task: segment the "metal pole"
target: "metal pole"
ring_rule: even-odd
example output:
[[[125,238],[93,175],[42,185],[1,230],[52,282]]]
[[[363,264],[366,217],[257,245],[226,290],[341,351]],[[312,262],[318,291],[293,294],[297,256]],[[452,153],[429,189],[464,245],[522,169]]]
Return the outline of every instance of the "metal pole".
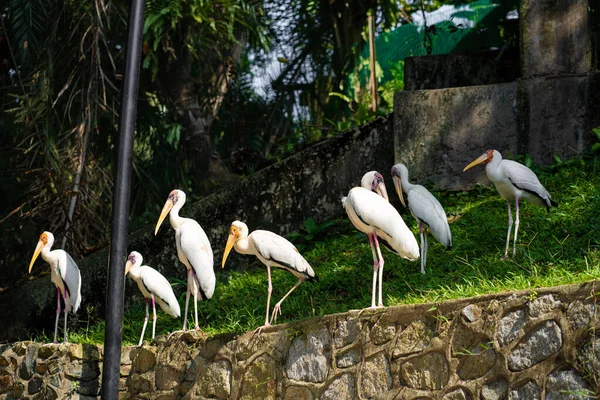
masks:
[[[371,108],[373,112],[377,112],[378,106],[378,86],[376,74],[376,59],[375,36],[375,15],[376,9],[371,9],[369,13],[368,20],[369,39],[370,57],[370,73],[371,93],[372,99]]]
[[[144,7],[144,0],[130,0],[127,47],[125,49],[125,66],[123,84],[121,92],[121,108],[119,124],[119,137],[118,158],[114,192],[109,267],[107,285],[105,341],[101,396],[102,400],[117,400],[120,375],[120,363],[124,294],[124,266],[127,254],[127,237],[129,209],[134,132],[136,116],[141,50]]]

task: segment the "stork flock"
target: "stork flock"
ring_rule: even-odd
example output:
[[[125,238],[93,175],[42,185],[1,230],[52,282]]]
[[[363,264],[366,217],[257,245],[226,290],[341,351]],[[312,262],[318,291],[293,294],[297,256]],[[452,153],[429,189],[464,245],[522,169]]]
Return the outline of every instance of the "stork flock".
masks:
[[[427,255],[427,230],[446,248],[452,248],[452,237],[446,214],[439,201],[423,186],[408,182],[408,168],[403,164],[395,164],[390,171],[396,192],[403,206],[407,207],[418,223],[421,246],[397,210],[390,204],[383,176],[377,171],[369,171],[362,177],[360,186],[352,188],[342,200],[343,207],[355,228],[368,236],[373,258],[372,302],[368,310],[383,307],[382,286],[384,261],[380,247],[380,242],[391,252],[410,261],[421,259],[421,273],[425,274]],[[293,244],[281,236],[269,231],[257,230],[250,232],[248,226],[240,221],[234,221],[230,227],[221,265],[223,269],[231,249],[241,254],[253,254],[267,267],[268,285],[265,323],[255,331],[260,333],[262,329],[276,323],[283,302],[302,282],[318,280],[314,270]],[[178,216],[186,200],[185,192],[176,189],[169,194],[155,228],[155,236],[167,215],[174,231],[178,258],[186,268],[187,284],[183,331],[187,330],[188,307],[190,295],[194,295],[194,314],[195,330],[199,329],[197,300],[209,300],[214,294],[216,282],[212,248],[206,233],[195,220]],[[487,176],[507,202],[509,219],[504,258],[508,257],[511,232],[513,224],[510,202],[514,199],[516,215],[512,256],[516,256],[516,243],[519,224],[519,199],[548,208],[557,206],[532,170],[519,163],[503,159],[497,150],[489,150],[464,168],[463,172],[479,164],[485,163]],[[29,266],[30,272],[39,254],[51,266],[51,279],[57,289],[57,305],[54,336],[54,343],[57,343],[58,323],[61,310],[61,296],[64,303],[64,341],[67,342],[67,316],[69,311],[76,312],[81,305],[81,277],[79,269],[69,254],[63,250],[51,250],[54,240],[52,233],[45,231],[41,235]],[[126,260],[125,271],[136,282],[146,301],[146,314],[139,344],[142,345],[149,316],[149,302],[152,302],[153,314],[152,339],[156,330],[156,302],[166,314],[180,318],[180,307],[169,281],[155,269],[142,264],[143,256],[133,250]],[[272,290],[271,267],[284,269],[296,276],[299,280],[274,306],[270,317],[270,303]]]

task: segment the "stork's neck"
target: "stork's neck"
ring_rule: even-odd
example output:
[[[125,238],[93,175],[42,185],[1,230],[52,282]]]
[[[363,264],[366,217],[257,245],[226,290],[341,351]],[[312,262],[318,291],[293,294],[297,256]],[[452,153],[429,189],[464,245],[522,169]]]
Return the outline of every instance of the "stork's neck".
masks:
[[[502,161],[503,160],[501,155],[498,151],[494,151],[492,159],[486,166],[486,174],[489,180],[493,182],[502,179],[500,168],[499,168]]]
[[[254,254],[254,246],[250,244],[250,241],[247,236],[242,238],[238,239],[235,243],[234,247],[236,251],[237,252],[241,254]]]
[[[184,202],[177,202],[173,207],[170,212],[169,214],[169,218],[171,226],[175,229],[179,229],[184,222],[185,218],[179,216],[179,212],[183,206]]]
[[[138,264],[134,264],[130,269],[129,271],[129,275],[135,280],[138,281],[141,277],[141,269],[139,265]]]
[[[402,168],[400,171],[400,176],[402,187],[403,192],[407,194],[411,190],[412,190],[414,185],[409,182],[408,170],[406,168]]]
[[[55,253],[51,251],[52,243],[48,242],[42,249],[40,254],[45,261],[51,264],[54,260],[55,261],[57,257],[56,254],[52,254]]]

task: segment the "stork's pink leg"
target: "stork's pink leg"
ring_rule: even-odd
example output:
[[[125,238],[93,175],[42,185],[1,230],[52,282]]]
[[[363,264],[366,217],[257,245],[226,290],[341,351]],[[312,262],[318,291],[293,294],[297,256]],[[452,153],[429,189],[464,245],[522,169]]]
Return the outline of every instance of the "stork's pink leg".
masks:
[[[190,294],[191,291],[190,286],[190,278],[191,270],[188,270],[187,273],[188,278],[187,281],[186,301],[185,305],[184,320],[183,329],[184,333],[187,329],[187,323],[188,309]]]
[[[372,294],[372,301],[371,308],[375,308],[376,306],[376,293],[377,277],[377,273],[379,266],[379,262],[377,258],[375,247],[373,241],[373,236],[372,234],[368,234],[368,236],[372,252],[374,262],[373,267],[373,271]]]
[[[67,319],[68,313],[70,310],[70,304],[66,290],[65,288],[63,291],[63,297],[65,306],[64,309],[64,333],[63,331],[64,337],[63,342],[67,343]]]
[[[194,298],[194,306],[195,326],[195,331],[199,330],[198,317],[198,309],[197,305],[198,301],[197,302],[198,291],[199,289],[197,280],[194,272],[192,270],[192,276],[194,284],[194,292],[193,290]]]
[[[57,288],[57,306],[55,324],[54,340],[53,341],[54,344],[58,343],[57,340],[58,323],[61,310],[60,300],[61,296],[60,288],[58,286]]]
[[[153,311],[153,326],[152,339],[156,338],[155,337],[156,320],[157,320],[155,304],[155,299],[154,295],[151,296]]]
[[[507,199],[508,217],[509,217],[508,222],[508,230],[507,235],[505,252],[504,259],[508,258],[508,252],[510,237],[513,223],[513,219],[510,204],[510,200]]]
[[[275,304],[274,309],[272,313],[272,323],[276,323],[278,313],[279,314],[281,314],[281,305],[286,298],[302,283],[303,279],[299,279],[298,281],[279,302]]]
[[[383,307],[382,296],[382,281],[384,262],[381,251],[379,245],[376,233],[375,234],[375,230],[373,233],[373,237],[376,245],[378,257],[379,257],[379,282],[378,303],[378,307]]]
[[[513,253],[513,257],[517,256],[516,255],[516,249],[517,251],[516,243],[519,226],[519,197],[517,196],[515,197],[516,211],[515,230],[514,234]]]
[[[421,273],[425,275],[425,250],[426,252],[423,229],[423,225],[422,221],[419,221],[420,238],[421,242]]]
[[[149,317],[148,300],[148,298],[145,298],[146,306],[146,314],[145,318],[141,335],[138,345],[138,346],[142,346],[144,336],[145,332]]]

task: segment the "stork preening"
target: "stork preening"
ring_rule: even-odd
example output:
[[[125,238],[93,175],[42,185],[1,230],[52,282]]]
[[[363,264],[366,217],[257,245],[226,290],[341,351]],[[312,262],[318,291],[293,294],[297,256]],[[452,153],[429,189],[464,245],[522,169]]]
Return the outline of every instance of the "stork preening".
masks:
[[[74,261],[68,253],[61,249],[51,250],[54,241],[54,237],[52,233],[45,231],[40,237],[29,266],[29,274],[33,265],[37,258],[41,252],[42,258],[51,266],[51,280],[55,285],[57,289],[57,305],[54,336],[53,343],[57,343],[58,323],[61,310],[61,294],[64,300],[64,342],[67,342],[67,316],[69,311],[77,312],[81,302],[81,277],[79,269]]]
[[[451,233],[445,211],[437,199],[423,186],[416,184],[411,184],[408,179],[408,170],[405,165],[400,163],[393,166],[391,172],[395,188],[401,202],[404,206],[409,208],[410,212],[417,221],[419,226],[421,245],[421,273],[425,274],[426,261],[428,246],[426,229],[429,229],[434,237],[443,245],[447,248],[452,248],[452,242]],[[403,191],[406,195],[406,203],[403,196]]]
[[[152,339],[155,337],[156,325],[156,309],[155,304],[157,301],[163,311],[174,317],[180,317],[180,306],[169,282],[164,276],[154,269],[146,265],[141,265],[143,261],[143,256],[139,253],[133,250],[128,257],[125,269],[125,275],[129,274],[132,279],[137,283],[138,287],[144,296],[146,304],[146,314],[142,331],[138,346],[142,345],[145,332],[149,317],[149,300],[151,300],[153,309],[153,316]]]
[[[253,254],[267,267],[268,281],[268,295],[267,299],[265,323],[259,330],[276,322],[278,314],[281,314],[281,303],[305,280],[311,281],[317,279],[314,271],[310,265],[302,256],[293,244],[286,239],[272,232],[263,230],[256,230],[250,233],[247,225],[240,221],[235,221],[231,224],[222,262],[223,269],[228,255],[233,247],[239,254]],[[269,321],[269,315],[270,301],[272,290],[271,267],[278,267],[288,271],[297,277],[298,281],[274,307],[272,314],[271,321]]]
[[[355,227],[368,236],[372,251],[373,259],[372,308],[383,307],[382,294],[382,281],[384,262],[379,245],[379,241],[383,244],[392,252],[404,258],[414,261],[419,257],[419,248],[415,236],[406,225],[399,213],[389,202],[382,175],[372,170],[361,178],[361,187],[355,187],[350,190],[347,197],[342,197],[342,202],[350,220]],[[377,279],[379,280],[378,295],[378,302],[376,303],[376,293]]]
[[[199,330],[198,319],[197,299],[199,294],[204,299],[210,299],[214,293],[216,280],[213,265],[213,253],[210,243],[206,234],[199,224],[193,219],[180,217],[179,212],[185,203],[186,197],[184,192],[176,189],[169,194],[155,228],[155,236],[168,213],[171,225],[175,231],[176,246],[179,260],[187,267],[187,286],[183,330],[187,330],[187,318],[190,293],[194,294],[194,305],[196,330]]]
[[[486,168],[486,174],[489,180],[493,182],[501,197],[505,199],[507,203],[508,213],[508,228],[504,258],[508,257],[509,244],[513,220],[511,210],[510,201],[515,200],[516,217],[513,247],[513,258],[516,254],[516,243],[519,225],[519,198],[540,206],[545,206],[549,212],[550,207],[557,207],[557,203],[552,200],[550,195],[540,182],[535,173],[525,166],[517,162],[509,160],[503,160],[501,154],[495,150],[489,150],[464,168],[463,172],[481,163],[487,163]]]

